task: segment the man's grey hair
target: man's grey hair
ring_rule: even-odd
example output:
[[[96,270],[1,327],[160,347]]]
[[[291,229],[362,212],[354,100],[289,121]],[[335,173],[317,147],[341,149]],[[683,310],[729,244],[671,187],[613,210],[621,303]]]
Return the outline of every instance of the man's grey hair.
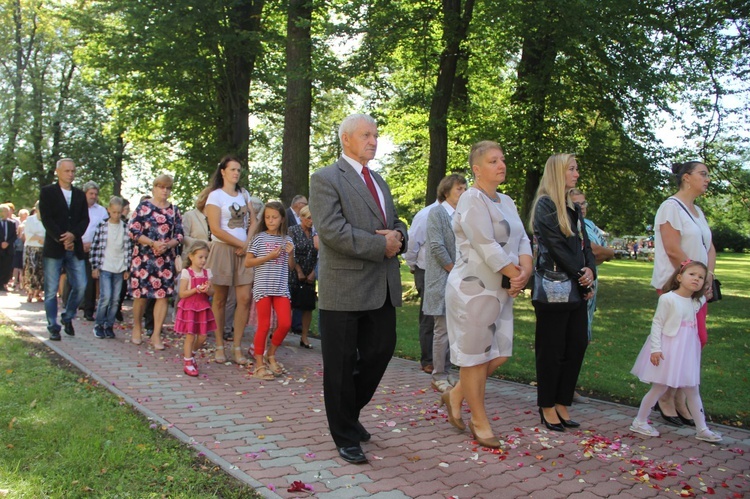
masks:
[[[369,124],[377,126],[377,123],[375,119],[369,115],[365,114],[353,114],[348,116],[341,122],[338,133],[341,145],[343,148],[343,134],[352,134],[360,122],[365,122]]]
[[[58,167],[59,169],[61,165],[66,162],[70,162],[74,164],[75,166],[75,163],[73,159],[69,158],[65,157],[67,158],[62,158],[57,161],[56,164],[56,170]]]
[[[100,189],[99,185],[95,182],[93,181],[88,181],[83,185],[82,189],[84,193],[92,189],[96,189],[98,192]]]
[[[122,198],[117,196],[112,196],[109,202],[109,206],[113,206],[118,207],[122,209],[124,205],[124,202]]]
[[[297,203],[301,201],[304,201],[306,205],[307,204],[307,200],[306,196],[302,195],[295,195],[292,200],[291,205],[292,207]]]

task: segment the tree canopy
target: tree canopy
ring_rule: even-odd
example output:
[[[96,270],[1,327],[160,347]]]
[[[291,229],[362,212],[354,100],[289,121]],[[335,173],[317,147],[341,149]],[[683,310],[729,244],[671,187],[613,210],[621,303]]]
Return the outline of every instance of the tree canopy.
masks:
[[[467,157],[471,143],[489,138],[502,144],[508,161],[508,179],[502,187],[527,214],[547,157],[554,152],[576,152],[582,173],[579,183],[591,204],[589,212],[598,225],[613,233],[643,233],[660,202],[672,191],[666,171],[672,162],[698,158],[711,167],[713,184],[704,205],[713,222],[750,232],[748,171],[745,166],[748,142],[748,54],[750,6],[738,0],[624,0],[603,2],[588,0],[373,0],[178,0],[36,1],[0,0],[0,89],[0,195],[17,203],[31,205],[40,186],[51,181],[55,160],[72,156],[81,167],[80,178],[100,181],[104,192],[120,193],[125,176],[144,188],[155,172],[170,171],[176,176],[176,200],[190,205],[223,154],[236,154],[248,163],[246,184],[262,198],[280,197],[287,203],[295,193],[306,193],[309,172],[331,162],[340,152],[336,126],[347,113],[363,111],[377,117],[388,153],[380,161],[404,219],[435,198],[436,183],[448,172],[470,172]],[[667,121],[675,124],[674,139],[658,133]]]

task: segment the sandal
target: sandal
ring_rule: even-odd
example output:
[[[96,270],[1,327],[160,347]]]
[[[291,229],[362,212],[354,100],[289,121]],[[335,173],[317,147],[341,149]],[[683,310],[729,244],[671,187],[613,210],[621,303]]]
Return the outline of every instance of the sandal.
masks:
[[[216,346],[215,349],[215,355],[214,362],[219,363],[223,364],[227,362],[227,360],[224,353],[224,346],[222,345],[220,346]]]
[[[142,335],[139,335],[136,339],[135,335],[132,335],[131,333],[131,343],[135,345],[141,345],[143,341],[142,340]]]
[[[242,353],[242,348],[237,346],[235,346],[234,348],[233,346],[234,356],[234,362],[239,365],[246,365],[248,364],[248,360]]]
[[[275,360],[275,356],[264,356],[264,360],[268,367],[274,375],[279,376],[285,372],[283,364],[280,363]]]
[[[251,376],[252,377],[258,379],[269,381],[274,380],[275,376],[271,373],[267,367],[262,365],[257,367]]]

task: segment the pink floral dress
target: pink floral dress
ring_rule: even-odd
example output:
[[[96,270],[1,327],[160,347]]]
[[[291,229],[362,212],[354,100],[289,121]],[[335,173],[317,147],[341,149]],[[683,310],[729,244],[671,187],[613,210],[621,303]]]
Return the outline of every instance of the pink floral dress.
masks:
[[[183,238],[182,220],[178,208],[171,204],[165,208],[159,208],[147,199],[138,205],[129,228],[130,236],[134,241],[129,287],[134,298],[165,298],[174,294],[174,286],[175,274],[174,262],[176,255],[176,249],[171,249],[161,255],[155,256],[152,247],[142,245],[137,242],[140,236],[147,236],[150,240],[168,242],[174,239],[181,242]]]

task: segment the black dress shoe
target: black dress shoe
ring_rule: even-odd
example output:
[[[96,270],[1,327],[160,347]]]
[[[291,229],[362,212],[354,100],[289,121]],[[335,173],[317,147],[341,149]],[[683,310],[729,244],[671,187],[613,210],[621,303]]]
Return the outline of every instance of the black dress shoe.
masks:
[[[563,426],[567,428],[576,428],[580,427],[580,423],[577,422],[571,419],[569,420],[564,419],[559,413],[557,413],[560,420]]]
[[[694,420],[690,418],[683,417],[678,411],[677,413],[680,420],[683,424],[687,426],[694,427],[696,426]]]
[[[562,423],[551,423],[545,420],[543,411],[541,407],[539,407],[539,414],[542,422],[546,428],[552,431],[562,432],[566,431]]]
[[[121,311],[117,311],[115,315],[115,319],[119,322],[123,322],[125,320]]]
[[[657,402],[657,403],[654,407],[660,414],[663,420],[668,424],[678,427],[682,427],[683,423],[678,416],[671,416],[665,415]]]
[[[360,441],[362,442],[366,442],[370,441],[371,437],[371,434],[366,430],[362,424],[358,421],[357,424],[357,428],[359,432],[360,436]]]
[[[341,458],[347,462],[354,464],[360,464],[365,463],[368,461],[361,447],[358,444],[357,446],[343,447],[338,447],[338,452]]]
[[[61,340],[61,336],[59,331],[50,331],[50,338],[48,338],[52,341],[59,341]]]
[[[68,322],[63,322],[63,328],[65,333],[70,336],[75,336],[75,331],[71,320]]]
[[[85,313],[83,319],[87,321],[94,322],[95,320],[95,319],[93,315],[85,315]]]

